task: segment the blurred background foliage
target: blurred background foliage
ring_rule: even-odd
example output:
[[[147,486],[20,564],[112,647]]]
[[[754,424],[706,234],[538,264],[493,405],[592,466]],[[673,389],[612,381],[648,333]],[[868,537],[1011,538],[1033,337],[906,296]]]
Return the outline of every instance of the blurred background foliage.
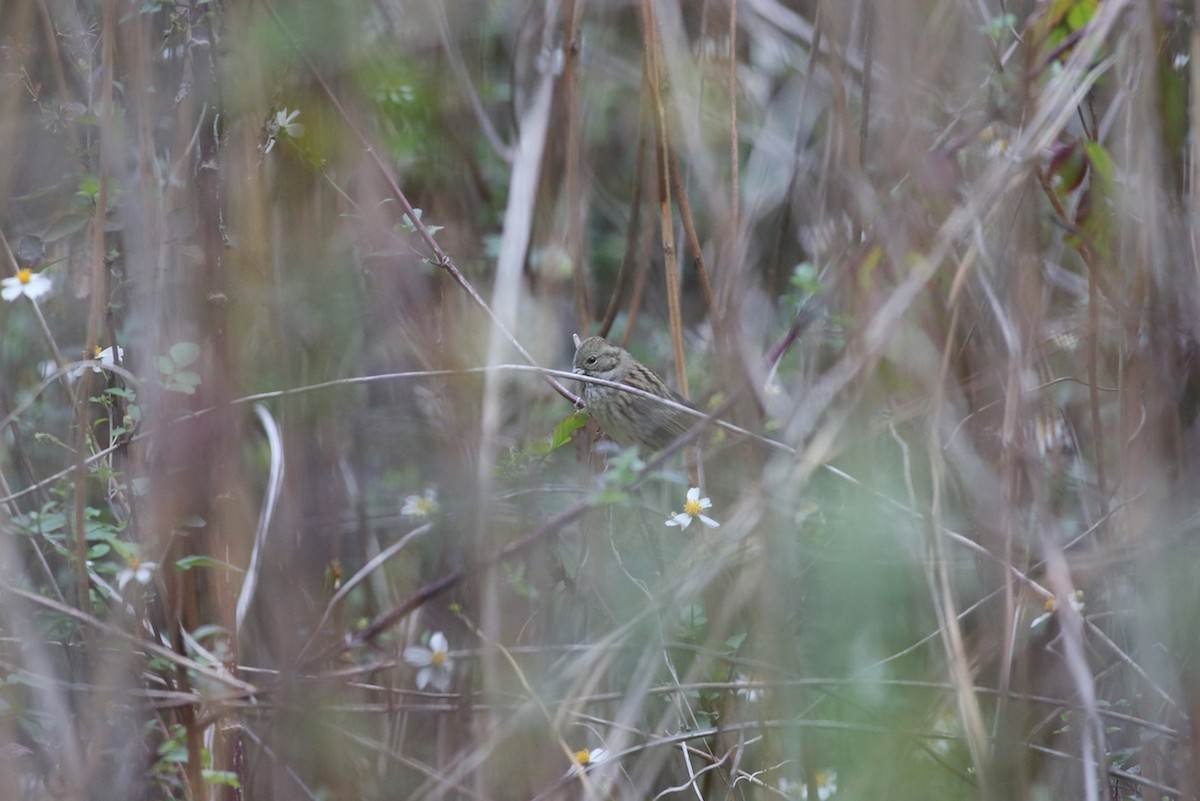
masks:
[[[476,3],[459,0],[0,0],[0,417],[0,777],[0,798],[558,799],[1197,798],[1197,511],[1198,295],[1195,7],[1173,0],[920,0],[616,0]],[[701,408],[743,429],[706,429],[699,452],[623,453],[575,411],[570,368],[574,333],[619,341]],[[668,527],[695,486],[716,526]]]

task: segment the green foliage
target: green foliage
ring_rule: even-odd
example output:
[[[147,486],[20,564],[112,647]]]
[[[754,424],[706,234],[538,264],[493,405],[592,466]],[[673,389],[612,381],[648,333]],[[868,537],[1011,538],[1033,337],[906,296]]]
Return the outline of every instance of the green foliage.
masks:
[[[417,231],[416,223],[411,220],[406,212],[405,213],[400,224],[396,226],[395,230],[402,233],[411,234]],[[425,223],[425,227],[429,234],[433,235],[442,230],[444,226],[434,225]],[[413,210],[415,217],[423,222],[422,217],[423,211],[419,208],[414,208]]]
[[[190,555],[176,560],[175,567],[179,570],[189,570],[195,568],[212,568],[231,571],[239,573],[244,572],[239,568],[227,562],[207,556],[199,555]]]
[[[189,395],[194,394],[201,381],[199,374],[193,371],[184,369],[196,362],[200,355],[200,349],[195,343],[180,342],[172,345],[167,355],[155,357],[154,367],[160,373],[162,386],[168,391]]]
[[[532,443],[531,450],[539,456],[545,456],[570,442],[574,433],[584,428],[587,422],[587,414],[583,412],[577,412],[565,418],[556,425],[549,439]]]

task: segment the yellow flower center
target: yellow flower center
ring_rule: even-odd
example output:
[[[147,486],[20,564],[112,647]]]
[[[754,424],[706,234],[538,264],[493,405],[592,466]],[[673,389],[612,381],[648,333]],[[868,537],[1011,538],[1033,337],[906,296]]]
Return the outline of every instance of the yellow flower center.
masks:
[[[17,275],[18,281],[22,284],[28,284],[31,282],[33,271],[27,268],[23,268],[18,271]]]
[[[437,650],[432,652],[431,660],[431,664],[436,667],[440,667],[444,665],[447,655],[445,651]]]
[[[701,514],[702,508],[701,503],[698,501],[689,500],[685,502],[684,509],[684,513],[694,518]]]
[[[1055,596],[1051,595],[1046,600],[1044,606],[1044,611],[1049,612],[1054,611],[1057,602]]]
[[[575,760],[585,766],[589,764],[590,760],[590,749],[582,749],[574,753]]]
[[[94,349],[94,354],[93,358],[99,360],[101,355],[102,350],[98,344]]]
[[[137,556],[129,558],[128,563],[130,569],[136,572],[140,567],[142,560]]]

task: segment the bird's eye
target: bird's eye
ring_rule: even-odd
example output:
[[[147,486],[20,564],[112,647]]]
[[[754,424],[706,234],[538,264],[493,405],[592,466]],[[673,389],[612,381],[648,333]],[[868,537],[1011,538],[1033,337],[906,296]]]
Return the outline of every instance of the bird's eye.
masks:
[[[597,356],[593,355],[587,358],[586,363],[590,365],[595,364],[597,360]]]

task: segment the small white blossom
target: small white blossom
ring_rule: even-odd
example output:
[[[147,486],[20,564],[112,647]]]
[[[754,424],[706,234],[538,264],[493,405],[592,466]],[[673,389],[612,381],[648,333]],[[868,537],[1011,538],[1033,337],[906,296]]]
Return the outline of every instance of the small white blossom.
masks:
[[[686,529],[694,518],[698,518],[702,524],[708,527],[718,527],[719,523],[703,514],[703,510],[711,508],[712,504],[709,498],[700,498],[700,490],[697,486],[688,490],[683,513],[672,513],[672,517],[665,522],[666,526],[676,526]]]
[[[795,782],[785,777],[781,777],[777,783],[777,788],[780,793],[790,799],[798,799],[803,784],[799,782]]]
[[[580,775],[599,763],[609,758],[608,752],[604,748],[590,749],[585,748],[577,751],[573,754],[574,763],[564,776],[564,778],[568,778],[574,775]]]
[[[6,301],[13,301],[22,296],[35,299],[50,291],[52,283],[48,277],[41,273],[34,273],[29,268],[19,269],[17,275],[0,280],[0,298]]]
[[[603,761],[607,756],[607,750],[602,748],[592,749],[585,749],[575,752],[574,757],[581,767],[585,768]]]
[[[431,519],[439,510],[436,488],[431,487],[426,489],[423,495],[410,495],[405,498],[401,512],[402,516],[424,519]]]
[[[417,687],[422,690],[431,683],[438,690],[444,692],[449,688],[452,679],[453,661],[448,655],[448,641],[441,631],[434,633],[429,639],[429,647],[419,646],[411,646],[404,649],[403,658],[408,664],[418,669],[416,679]]]
[[[129,560],[127,567],[119,572],[116,577],[119,590],[123,591],[130,581],[135,581],[142,585],[147,585],[153,577],[153,573],[157,566],[155,562],[143,561],[135,557]]]
[[[295,121],[301,111],[282,108],[270,121],[266,127],[268,136],[263,153],[270,153],[276,144],[279,136],[286,136],[293,139],[303,136],[305,131],[304,125]]]
[[[828,801],[837,791],[837,771],[818,771],[816,774],[816,794],[818,801]],[[807,781],[801,785],[800,792],[800,797],[801,801],[808,801],[809,797]]]
[[[304,134],[305,130],[304,125],[295,121],[299,114],[300,110],[289,111],[286,107],[277,113],[274,121],[277,128],[291,138],[298,138]]]
[[[102,349],[96,346],[92,360],[98,362],[103,365],[114,365],[118,362],[114,357],[113,347],[109,347]],[[69,378],[77,378],[84,373],[85,367],[79,367],[72,370],[69,374]],[[125,355],[124,347],[117,346],[117,355],[122,363],[124,363]],[[90,369],[95,373],[102,373],[103,369],[99,366],[92,366]]]
[[[819,771],[816,775],[817,797],[819,801],[827,801],[837,792],[837,771]],[[780,778],[777,784],[778,791],[790,799],[795,799],[799,801],[808,801],[808,786],[806,782],[795,782],[785,778]]]
[[[1057,599],[1054,595],[1050,595],[1046,600],[1044,606],[1044,612],[1031,622],[1030,629],[1035,628],[1046,622],[1056,610],[1058,605]],[[1071,608],[1077,613],[1082,614],[1085,607],[1084,600],[1084,593],[1080,590],[1076,590],[1069,598]]]
[[[747,702],[753,703],[758,701],[763,695],[762,687],[750,686],[754,683],[754,679],[739,674],[734,683],[739,686],[735,694],[746,699]]]

